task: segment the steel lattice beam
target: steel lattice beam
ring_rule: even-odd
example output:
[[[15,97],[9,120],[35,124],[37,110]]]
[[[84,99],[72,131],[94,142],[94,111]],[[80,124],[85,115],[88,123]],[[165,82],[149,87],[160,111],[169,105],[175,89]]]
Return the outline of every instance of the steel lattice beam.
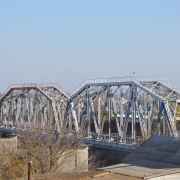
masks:
[[[177,136],[177,132],[175,122],[175,113],[172,114],[170,103],[173,101],[179,102],[180,98],[180,93],[176,90],[170,87],[160,78],[142,78],[127,77],[123,78],[117,78],[101,79],[87,80],[72,92],[71,96],[68,100],[70,104],[77,104],[77,97],[81,104],[81,109],[79,109],[77,114],[77,109],[76,105],[74,107],[75,115],[79,114],[79,119],[78,123],[82,124],[86,124],[86,126],[80,126],[82,130],[75,132],[82,136],[99,140],[113,141],[118,139],[119,142],[124,142],[128,143],[127,137],[128,137],[127,131],[129,127],[129,123],[131,123],[131,130],[130,137],[132,142],[136,143],[137,137],[136,123],[140,123],[141,135],[145,139],[152,135],[152,133],[156,133]],[[115,121],[116,125],[116,132],[112,132],[112,121]],[[109,127],[106,131],[104,127],[105,120]],[[161,132],[160,121],[163,123],[163,132]],[[94,132],[90,129],[94,125]],[[102,105],[100,107],[100,96]],[[161,107],[157,105],[161,103]]]
[[[99,79],[87,80],[79,86],[70,94],[57,84],[42,84],[44,85],[32,84],[14,85],[10,86],[0,98],[0,124],[4,131],[16,131],[20,130],[25,131],[54,132],[61,133],[61,129],[66,130],[71,134],[76,133],[77,137],[87,142],[96,145],[121,148],[122,145],[135,144],[137,143],[137,136],[141,135],[143,139],[146,139],[153,134],[177,136],[176,122],[176,110],[177,106],[180,102],[180,92],[176,89],[169,86],[168,81],[158,77],[144,78],[124,77],[122,78],[117,78]]]
[[[1,106],[1,115],[0,122],[1,128],[3,127],[7,129],[13,129],[27,131],[34,131],[45,132],[56,131],[60,133],[63,126],[64,120],[64,116],[69,95],[63,88],[56,84],[40,84],[42,85],[34,84],[24,84],[22,85],[14,85],[10,86],[0,98]]]

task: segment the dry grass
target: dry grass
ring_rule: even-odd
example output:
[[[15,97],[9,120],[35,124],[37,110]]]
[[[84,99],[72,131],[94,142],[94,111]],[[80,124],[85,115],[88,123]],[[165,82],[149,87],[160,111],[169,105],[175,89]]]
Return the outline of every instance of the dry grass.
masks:
[[[141,180],[138,178],[132,177],[119,174],[109,173],[111,174],[103,174],[106,172],[102,171],[89,171],[91,172],[86,172],[76,173],[78,172],[62,174],[63,173],[53,173],[41,175],[35,175],[32,180],[71,180],[93,180],[110,180],[108,179],[115,180]],[[17,179],[20,180],[27,180],[27,177],[22,177],[24,178]]]

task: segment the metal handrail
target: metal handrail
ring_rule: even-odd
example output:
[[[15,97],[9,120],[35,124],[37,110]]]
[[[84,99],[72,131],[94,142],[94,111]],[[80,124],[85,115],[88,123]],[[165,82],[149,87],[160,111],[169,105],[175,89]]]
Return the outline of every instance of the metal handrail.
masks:
[[[40,86],[45,87],[55,87],[59,89],[60,91],[61,92],[68,97],[70,96],[70,93],[63,88],[63,87],[56,83],[42,83],[44,84],[40,84]]]
[[[147,82],[158,81],[163,83],[172,89],[176,91],[180,92],[180,88],[176,85],[172,83],[171,83],[166,79],[168,78],[163,78],[158,76],[144,77],[138,77],[129,76],[125,77],[118,77],[104,78],[92,79],[88,79],[86,80],[75,89],[71,92],[71,96],[78,92],[78,91],[86,85],[89,84],[94,84],[99,83],[97,84],[105,83],[128,82],[134,81],[135,82]]]
[[[92,84],[99,83],[99,84],[104,83],[109,83],[124,82],[139,81],[137,82],[142,81],[159,81],[164,79],[160,77],[139,77],[137,78],[132,76],[128,76],[126,77],[116,77],[106,78],[90,79],[85,80],[82,84],[79,85],[76,89],[71,92],[71,95],[73,95],[77,92],[83,87],[88,84]]]
[[[125,139],[119,136],[118,133],[112,133],[111,136],[111,141],[109,138],[109,133],[103,133],[100,135],[96,134],[98,133],[92,132],[88,135],[87,131],[86,133],[81,133],[79,137],[82,138],[95,139],[93,140],[108,142],[116,143],[120,143],[133,144],[135,141],[138,145],[139,144],[142,142],[142,137],[138,136],[137,135],[136,139],[133,139],[131,135],[127,135],[125,138]]]
[[[138,82],[144,82],[157,81],[161,82],[172,89],[178,92],[180,92],[180,87],[168,81],[167,78],[163,78],[154,76],[150,77],[138,77],[129,76],[125,77],[117,77],[107,78],[89,79],[86,80],[81,84],[74,90],[70,93],[67,91],[61,86],[56,83],[50,83],[40,84],[32,83],[18,84],[14,84],[10,85],[7,89],[0,97],[0,100],[11,88],[28,87],[55,87],[57,88],[64,94],[68,97],[72,96],[73,95],[79,91],[82,88],[86,85],[88,84],[92,84],[99,83],[99,84],[104,83],[129,82],[133,81]]]
[[[47,87],[52,87],[50,86],[58,88],[60,91],[68,97],[70,96],[70,93],[68,92],[63,88],[59,85],[54,83],[41,84],[31,83],[27,83],[23,84],[13,84],[8,87],[4,93],[0,96],[0,101],[1,99],[10,89],[15,88],[19,88],[34,87],[38,88]],[[44,92],[46,95],[48,94]]]
[[[2,93],[0,100],[10,89],[14,88],[18,88],[29,87],[37,87],[37,84],[35,83],[26,83],[24,84],[13,84],[9,86],[3,94]]]

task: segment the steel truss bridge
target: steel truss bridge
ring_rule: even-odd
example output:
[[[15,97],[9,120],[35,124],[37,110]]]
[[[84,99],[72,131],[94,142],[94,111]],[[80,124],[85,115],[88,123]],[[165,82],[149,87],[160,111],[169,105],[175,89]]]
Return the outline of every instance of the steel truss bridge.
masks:
[[[76,135],[78,139],[83,141],[88,144],[104,147],[130,150],[136,148],[139,140],[142,141],[154,134],[174,136],[177,136],[177,108],[180,102],[180,91],[175,87],[171,86],[167,80],[159,77],[138,78],[132,77],[122,77],[118,78],[113,78],[86,80],[70,94],[57,84],[30,84],[12,85],[0,96],[0,131],[3,132],[15,133],[36,131],[42,133],[56,133],[60,134],[66,132],[67,135]]]

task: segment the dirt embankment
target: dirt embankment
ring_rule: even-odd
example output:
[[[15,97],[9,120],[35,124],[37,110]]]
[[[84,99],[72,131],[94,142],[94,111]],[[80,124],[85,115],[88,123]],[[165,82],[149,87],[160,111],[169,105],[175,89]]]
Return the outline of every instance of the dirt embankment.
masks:
[[[110,173],[102,171],[93,171],[91,172],[73,173],[61,174],[63,173],[53,173],[42,175],[37,175],[33,176],[32,180],[71,180],[93,180],[110,180],[108,179],[114,180],[118,180],[122,179],[125,180],[141,180],[138,178],[132,177],[119,174]],[[22,177],[24,178],[17,179],[20,180],[27,180],[27,177]]]

